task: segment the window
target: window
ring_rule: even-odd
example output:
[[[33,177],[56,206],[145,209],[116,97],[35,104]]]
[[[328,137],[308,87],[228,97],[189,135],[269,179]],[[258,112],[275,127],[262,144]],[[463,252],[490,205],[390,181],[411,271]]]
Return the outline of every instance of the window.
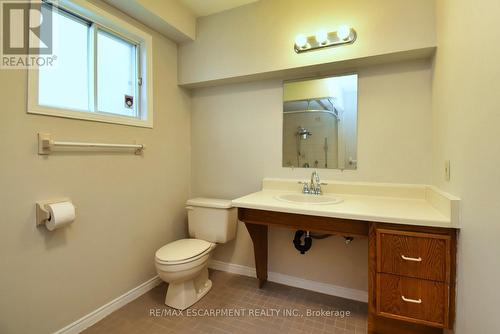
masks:
[[[103,112],[117,113],[128,116],[136,117],[136,105],[132,103],[135,98],[139,82],[136,57],[137,50],[135,45],[109,33],[102,31],[97,31],[97,110]],[[126,104],[124,100],[125,96],[131,97],[130,105]]]
[[[55,13],[54,11],[53,19],[54,32],[57,32],[57,42],[54,46],[54,54],[57,55],[57,65],[53,68],[48,68],[40,67],[39,72],[38,84],[39,90],[38,99],[38,103],[43,106],[78,110],[83,111],[91,110],[90,106],[89,77],[90,66],[89,59],[89,46],[88,44],[90,24],[63,12]],[[44,10],[52,10],[44,6]]]
[[[151,37],[138,29],[83,0],[60,0],[57,7],[50,4],[44,4],[42,11],[52,11],[53,54],[57,57],[55,67],[43,66],[36,70],[29,71],[29,85],[28,112],[33,113],[130,125],[152,127]]]

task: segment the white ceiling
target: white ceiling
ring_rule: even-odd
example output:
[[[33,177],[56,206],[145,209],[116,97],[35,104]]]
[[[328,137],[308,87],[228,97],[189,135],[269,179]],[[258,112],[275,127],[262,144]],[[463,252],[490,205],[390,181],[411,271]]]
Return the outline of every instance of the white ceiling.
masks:
[[[259,0],[177,0],[182,4],[187,7],[197,16],[205,16],[213,14],[227,10],[258,1]]]

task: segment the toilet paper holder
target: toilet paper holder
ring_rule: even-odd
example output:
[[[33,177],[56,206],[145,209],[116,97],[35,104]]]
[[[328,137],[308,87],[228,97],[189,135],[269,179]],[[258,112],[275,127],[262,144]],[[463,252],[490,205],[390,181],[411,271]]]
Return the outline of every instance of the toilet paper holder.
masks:
[[[36,226],[45,225],[50,218],[50,213],[46,206],[46,205],[58,203],[63,202],[71,202],[71,200],[67,198],[59,198],[61,199],[51,200],[37,201],[36,204]]]

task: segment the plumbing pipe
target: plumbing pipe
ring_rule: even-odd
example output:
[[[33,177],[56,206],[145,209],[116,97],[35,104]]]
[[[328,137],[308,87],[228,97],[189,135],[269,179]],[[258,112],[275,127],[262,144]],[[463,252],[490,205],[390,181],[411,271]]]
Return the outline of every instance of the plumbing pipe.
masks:
[[[309,231],[304,232],[303,230],[297,230],[295,234],[295,236],[293,240],[293,243],[296,249],[302,254],[304,254],[311,248],[312,244],[312,239]],[[302,243],[301,239],[304,234],[305,233],[304,239],[304,243]]]
[[[318,235],[310,233],[310,237],[314,239],[325,239],[334,235],[330,234],[324,234]]]
[[[354,239],[354,237],[344,237],[345,241],[346,246],[347,245],[351,244],[351,243]]]

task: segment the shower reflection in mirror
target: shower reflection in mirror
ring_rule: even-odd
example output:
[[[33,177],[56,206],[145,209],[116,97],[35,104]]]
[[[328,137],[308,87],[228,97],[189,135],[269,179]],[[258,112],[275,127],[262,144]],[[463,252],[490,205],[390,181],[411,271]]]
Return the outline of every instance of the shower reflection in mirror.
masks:
[[[283,111],[283,167],[345,169],[357,169],[357,85],[358,77],[356,73],[348,75],[284,82]]]

